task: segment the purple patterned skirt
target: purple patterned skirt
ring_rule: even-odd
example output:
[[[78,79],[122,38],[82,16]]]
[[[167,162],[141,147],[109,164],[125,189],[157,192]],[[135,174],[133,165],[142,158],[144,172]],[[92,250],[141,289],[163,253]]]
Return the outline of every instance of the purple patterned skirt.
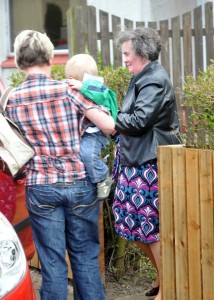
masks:
[[[114,170],[113,177],[117,178],[117,183],[115,191],[113,206],[112,208],[115,220],[115,229],[117,234],[126,239],[134,241],[140,241],[146,243],[150,243],[159,241],[159,222],[158,199],[158,186],[157,163],[156,159],[145,163],[141,166],[137,167],[121,167],[119,164]]]

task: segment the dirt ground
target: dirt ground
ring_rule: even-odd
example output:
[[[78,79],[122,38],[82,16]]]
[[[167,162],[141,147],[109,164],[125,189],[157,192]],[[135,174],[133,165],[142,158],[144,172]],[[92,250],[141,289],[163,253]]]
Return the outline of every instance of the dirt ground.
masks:
[[[151,287],[152,283],[152,279],[148,277],[146,273],[144,275],[137,270],[136,271],[129,269],[131,270],[128,270],[125,276],[119,281],[116,280],[112,274],[112,273],[107,270],[106,272],[105,279],[105,284],[107,299],[112,300],[116,299],[118,296],[123,297],[130,295],[137,295],[142,294],[144,295],[147,290],[152,288]]]
[[[137,270],[128,270],[126,274],[123,278],[118,281],[114,278],[113,274],[106,268],[105,275],[105,286],[106,296],[107,300],[116,300],[121,298],[125,300],[127,296],[132,295],[134,297],[130,299],[135,299],[135,295],[144,295],[147,290],[151,288],[152,281],[151,277],[152,276],[148,274],[148,270],[145,270],[145,273],[141,271]],[[39,294],[39,288],[41,284],[41,274],[39,270],[31,268],[31,275],[34,285],[36,292],[36,299],[38,300],[40,299]],[[72,284],[72,280],[68,285],[68,299],[73,299],[72,295],[73,293]],[[146,298],[149,300],[150,298]]]

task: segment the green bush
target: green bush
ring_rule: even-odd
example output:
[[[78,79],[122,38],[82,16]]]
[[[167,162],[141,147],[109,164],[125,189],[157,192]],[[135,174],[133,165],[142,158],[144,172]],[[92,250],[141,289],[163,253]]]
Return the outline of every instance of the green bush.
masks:
[[[186,119],[184,140],[187,147],[195,148],[210,149],[214,149],[214,65],[212,61],[212,64],[208,67],[206,71],[200,73],[195,79],[192,75],[187,76],[184,85],[184,89],[183,91],[185,100],[184,104],[186,107],[187,117]]]

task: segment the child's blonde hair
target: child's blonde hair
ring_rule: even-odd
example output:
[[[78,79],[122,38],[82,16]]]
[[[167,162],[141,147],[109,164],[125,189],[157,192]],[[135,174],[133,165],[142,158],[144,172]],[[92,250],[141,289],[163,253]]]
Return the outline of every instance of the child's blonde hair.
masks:
[[[87,73],[91,75],[96,76],[98,75],[98,69],[97,64],[93,57],[91,55],[87,54],[79,54],[75,55],[68,60],[65,67],[65,73],[67,78],[73,78],[78,80],[83,81],[84,72],[85,73]]]

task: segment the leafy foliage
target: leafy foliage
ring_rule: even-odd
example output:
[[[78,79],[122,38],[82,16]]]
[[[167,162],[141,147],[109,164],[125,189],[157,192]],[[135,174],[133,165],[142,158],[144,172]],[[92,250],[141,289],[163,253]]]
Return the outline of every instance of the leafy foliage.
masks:
[[[131,76],[128,72],[126,68],[118,67],[119,68],[114,68],[110,66],[108,66],[99,72],[101,77],[102,76],[104,77],[104,81],[107,86],[115,92],[117,96],[117,100],[119,108],[120,108],[124,97],[127,90],[128,84],[130,80]]]
[[[16,87],[18,86],[24,81],[25,77],[25,73],[21,71],[17,71],[13,73],[12,74],[9,78],[11,83],[11,86]]]
[[[187,76],[184,86],[184,95],[185,99],[184,104],[186,107],[187,115],[185,127],[186,132],[185,133],[186,146],[191,148],[214,149],[214,62],[208,67],[206,71],[202,72],[198,75],[196,79],[191,75]]]

